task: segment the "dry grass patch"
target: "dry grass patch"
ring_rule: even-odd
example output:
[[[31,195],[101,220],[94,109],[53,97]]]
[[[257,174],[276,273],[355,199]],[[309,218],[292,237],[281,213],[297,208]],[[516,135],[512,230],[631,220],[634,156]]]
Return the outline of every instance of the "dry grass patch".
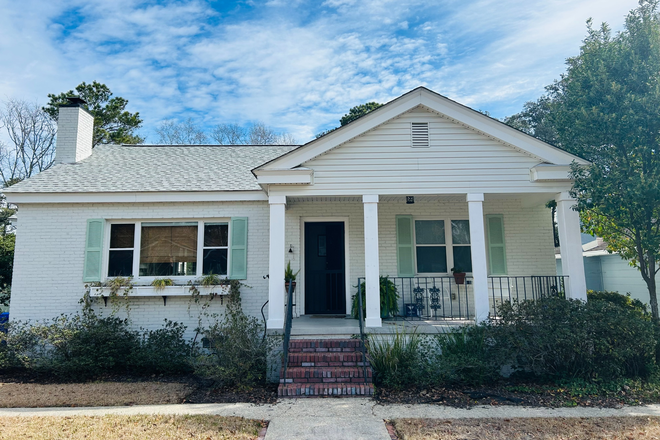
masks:
[[[523,418],[501,419],[454,419],[450,420],[422,419],[399,419],[392,422],[401,440],[503,440],[597,440],[660,439],[660,417],[608,417],[606,418]]]
[[[185,397],[193,391],[193,387],[185,383],[153,382],[101,382],[97,383],[65,384],[42,384],[0,383],[0,407],[39,407],[74,406],[110,406],[181,403]]]
[[[54,417],[0,417],[0,439],[8,439],[27,438],[37,440],[64,439],[108,440],[131,439],[151,440],[160,439],[193,439],[216,440],[234,439],[239,440],[256,439],[263,422],[235,417],[226,417],[206,415],[190,416],[139,415],[137,416],[104,416],[100,417],[80,416]]]

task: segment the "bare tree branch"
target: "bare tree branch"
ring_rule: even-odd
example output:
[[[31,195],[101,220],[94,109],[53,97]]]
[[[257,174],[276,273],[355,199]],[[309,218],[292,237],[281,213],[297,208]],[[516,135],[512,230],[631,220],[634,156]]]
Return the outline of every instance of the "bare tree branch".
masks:
[[[0,176],[5,186],[27,178],[49,168],[53,163],[55,151],[55,140],[57,129],[55,122],[46,114],[38,104],[14,99],[10,99],[5,102],[3,107],[0,111],[0,124],[7,133],[9,144],[0,142]]]

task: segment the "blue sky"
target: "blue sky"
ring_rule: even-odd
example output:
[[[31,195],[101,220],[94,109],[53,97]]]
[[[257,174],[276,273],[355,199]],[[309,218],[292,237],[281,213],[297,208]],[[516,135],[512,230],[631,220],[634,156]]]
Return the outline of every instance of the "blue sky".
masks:
[[[98,81],[108,85],[115,94],[129,100],[129,110],[138,111],[145,122],[142,132],[150,143],[159,140],[153,130],[162,120],[191,118],[207,129],[219,123],[247,123],[258,121],[293,134],[299,142],[305,142],[324,129],[334,127],[350,107],[372,100],[386,102],[421,84],[468,106],[502,117],[518,112],[526,101],[536,99],[564,70],[564,58],[577,54],[590,16],[597,24],[606,20],[615,31],[621,29],[627,12],[637,6],[637,0],[425,0],[250,0],[240,1],[38,0],[0,0],[0,99],[18,98],[45,103],[47,94],[70,90],[82,81]]]

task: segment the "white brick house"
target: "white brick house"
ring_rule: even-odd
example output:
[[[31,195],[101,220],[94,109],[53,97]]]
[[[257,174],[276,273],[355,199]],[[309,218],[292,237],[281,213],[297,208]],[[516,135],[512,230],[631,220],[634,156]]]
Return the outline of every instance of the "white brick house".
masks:
[[[302,146],[191,146],[109,145],[92,148],[92,116],[75,104],[61,108],[55,167],[5,190],[9,201],[19,206],[20,227],[17,235],[10,315],[12,320],[37,320],[78,311],[85,284],[118,275],[133,275],[135,284],[144,286],[131,301],[131,317],[136,326],[157,328],[165,317],[195,327],[197,317],[184,288],[174,287],[160,292],[148,287],[155,278],[170,278],[180,285],[210,272],[244,281],[243,302],[246,312],[259,317],[263,305],[269,329],[283,329],[285,297],[283,273],[288,262],[298,274],[294,315],[349,314],[358,279],[366,277],[367,327],[382,326],[377,277],[390,276],[400,288],[400,314],[424,315],[431,319],[465,318],[484,320],[500,297],[525,294],[532,288],[561,290],[568,297],[586,299],[578,217],[570,197],[569,163],[586,162],[420,86],[356,121]],[[557,282],[550,213],[543,205],[550,199],[557,200],[564,281]],[[451,267],[462,267],[469,278],[463,285],[452,278]]]

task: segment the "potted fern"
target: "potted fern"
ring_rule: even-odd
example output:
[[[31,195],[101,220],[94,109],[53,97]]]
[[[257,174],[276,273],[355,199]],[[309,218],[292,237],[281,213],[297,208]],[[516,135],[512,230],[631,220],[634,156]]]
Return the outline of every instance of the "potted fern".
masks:
[[[290,283],[292,286],[292,291],[295,291],[296,283],[296,278],[299,272],[300,271],[298,271],[294,273],[291,267],[290,261],[289,261],[286,268],[284,276],[285,282],[285,286],[286,292],[288,292]]]
[[[397,286],[386,276],[380,276],[380,306],[381,318],[387,318],[391,316],[396,316],[399,312],[399,300],[400,298]],[[357,293],[353,295],[352,310],[352,316],[357,319],[359,307],[358,299],[358,295]],[[366,311],[366,284],[363,280],[361,284],[362,299],[363,315]]]
[[[459,285],[465,284],[466,273],[460,268],[456,266],[451,269],[451,271],[453,274],[455,281],[456,284]]]

